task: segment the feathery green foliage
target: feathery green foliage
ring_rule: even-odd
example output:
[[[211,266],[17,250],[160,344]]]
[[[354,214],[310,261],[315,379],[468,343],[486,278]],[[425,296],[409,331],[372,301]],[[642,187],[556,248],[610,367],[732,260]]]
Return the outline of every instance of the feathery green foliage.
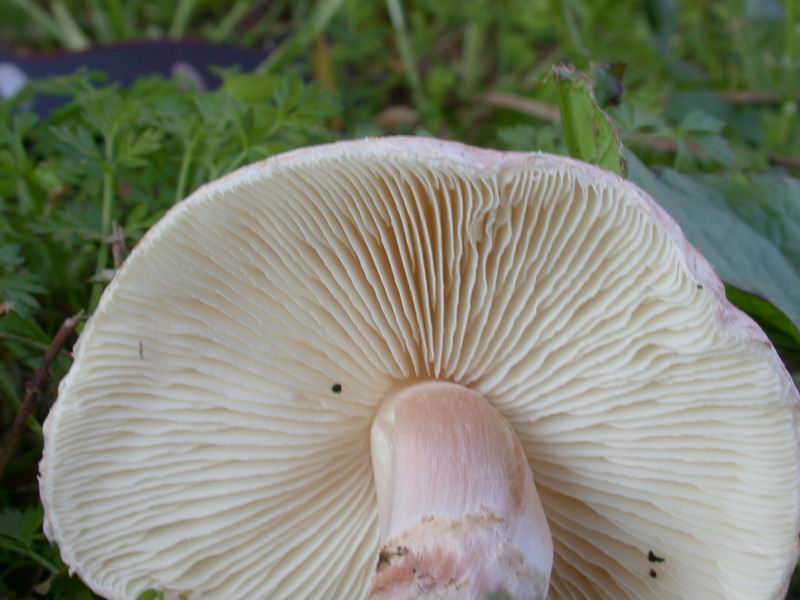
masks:
[[[438,136],[490,147],[567,153],[623,174],[647,190],[677,219],[727,282],[729,299],[752,315],[770,335],[797,381],[800,370],[800,156],[798,11],[793,1],[679,3],[675,0],[555,0],[364,2],[353,0],[198,1],[158,2],[0,0],[0,34],[11,48],[30,51],[73,49],[134,38],[191,37],[275,49],[255,75],[226,70],[219,90],[198,92],[187,81],[150,77],[122,89],[85,72],[35,84],[0,106],[0,424],[9,426],[24,396],[26,384],[63,319],[83,309],[91,311],[124,254],[164,212],[202,184],[243,165],[291,148],[343,138],[400,133]],[[28,423],[22,443],[3,477],[0,499],[0,597],[79,599],[93,596],[76,578],[69,577],[56,549],[43,538],[35,474],[41,450],[41,422],[71,361],[63,350],[52,366],[53,380]],[[26,108],[32,94],[57,94],[69,101],[43,120]],[[159,598],[155,589],[142,597]]]

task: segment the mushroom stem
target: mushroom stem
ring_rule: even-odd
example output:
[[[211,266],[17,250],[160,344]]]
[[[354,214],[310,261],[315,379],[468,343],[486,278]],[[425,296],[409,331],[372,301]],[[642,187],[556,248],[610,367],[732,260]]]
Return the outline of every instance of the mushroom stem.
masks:
[[[522,446],[506,420],[480,395],[457,384],[435,381],[415,384],[386,399],[372,425],[371,448],[380,520],[381,551],[370,595],[372,599],[433,597],[438,598],[484,598],[494,595],[512,598],[544,598],[548,589],[553,556],[551,535]]]

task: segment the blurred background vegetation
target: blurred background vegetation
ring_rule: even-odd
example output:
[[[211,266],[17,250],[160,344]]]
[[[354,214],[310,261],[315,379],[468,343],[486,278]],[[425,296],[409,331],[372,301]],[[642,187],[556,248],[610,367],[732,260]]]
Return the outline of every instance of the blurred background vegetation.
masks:
[[[798,102],[800,71],[800,9],[796,0],[418,0],[414,1],[164,0],[0,0],[0,49],[22,58],[146,39],[199,40],[259,49],[263,58],[255,71],[220,70],[221,87],[201,90],[187,78],[144,77],[124,88],[85,72],[34,83],[13,98],[0,102],[0,427],[9,428],[26,396],[26,387],[62,321],[81,310],[89,315],[128,248],[172,205],[201,184],[242,165],[296,146],[354,137],[403,133],[443,137],[489,147],[580,155],[570,133],[593,135],[592,123],[571,120],[564,80],[578,80],[590,97],[592,113],[609,124],[623,174],[647,189],[678,221],[727,282],[729,298],[756,318],[773,339],[796,382],[800,371],[800,129]],[[4,473],[0,493],[0,598],[92,598],[79,581],[68,576],[56,550],[43,539],[36,476],[41,450],[41,425],[69,363],[69,351],[62,348]],[[66,102],[46,116],[29,111],[32,97],[56,95]]]

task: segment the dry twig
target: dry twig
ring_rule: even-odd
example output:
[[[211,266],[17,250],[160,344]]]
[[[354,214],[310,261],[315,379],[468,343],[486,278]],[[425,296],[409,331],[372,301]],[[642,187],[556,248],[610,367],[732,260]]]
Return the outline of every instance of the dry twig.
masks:
[[[512,94],[496,92],[489,92],[478,98],[485,105],[492,108],[513,110],[552,123],[557,123],[560,119],[560,113],[558,107],[533,99]],[[677,149],[677,141],[664,136],[646,136],[638,135],[631,138],[633,143],[657,152],[674,153]],[[771,155],[767,158],[771,164],[791,169],[800,169],[800,157]],[[687,145],[691,153],[698,158],[705,158],[705,153],[697,144],[690,142]],[[767,97],[746,96],[736,97],[741,104],[748,100],[755,102],[767,102]],[[723,93],[727,99],[728,93]]]
[[[560,112],[558,107],[538,100],[512,94],[499,92],[488,92],[478,99],[483,103],[494,108],[503,108],[513,110],[521,113],[530,115],[545,121],[556,123],[560,122]]]
[[[49,380],[49,368],[52,362],[58,354],[61,348],[73,333],[83,315],[83,311],[82,311],[64,321],[46,351],[41,365],[26,384],[24,399],[18,410],[14,421],[7,435],[4,447],[0,456],[0,477],[1,479],[8,464],[16,452],[21,440],[27,418],[33,413],[38,397],[43,391]]]
[[[800,157],[795,156],[770,155],[769,159],[770,163],[775,165],[780,166],[791,169],[800,169]]]
[[[782,99],[781,95],[775,92],[754,90],[733,90],[729,91],[723,91],[716,93],[726,101],[735,105],[766,105],[779,103]]]
[[[112,221],[112,234],[107,240],[111,246],[114,268],[117,269],[122,265],[127,255],[127,248],[125,242],[124,232],[121,226],[116,221]]]

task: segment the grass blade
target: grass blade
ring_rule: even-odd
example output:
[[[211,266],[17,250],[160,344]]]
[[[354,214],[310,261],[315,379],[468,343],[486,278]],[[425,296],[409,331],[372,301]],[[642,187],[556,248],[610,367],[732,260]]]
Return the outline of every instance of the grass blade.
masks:
[[[422,88],[421,80],[406,26],[402,6],[398,0],[387,0],[387,6],[395,34],[397,47],[405,70],[406,76],[413,91],[418,105],[420,106],[424,104],[424,96]]]
[[[51,9],[58,26],[67,40],[69,40],[70,45],[68,47],[75,49],[82,49],[86,48],[91,44],[89,39],[74,19],[64,3],[60,0],[54,0],[51,5]]]
[[[300,54],[310,46],[314,38],[322,34],[333,17],[343,4],[345,0],[319,0],[308,20],[306,25],[300,29],[297,33],[272,52],[268,58],[257,67],[256,71],[264,73],[272,71],[285,64]]]
[[[185,34],[187,27],[198,0],[179,0],[169,32],[169,37],[173,39],[179,39]]]

